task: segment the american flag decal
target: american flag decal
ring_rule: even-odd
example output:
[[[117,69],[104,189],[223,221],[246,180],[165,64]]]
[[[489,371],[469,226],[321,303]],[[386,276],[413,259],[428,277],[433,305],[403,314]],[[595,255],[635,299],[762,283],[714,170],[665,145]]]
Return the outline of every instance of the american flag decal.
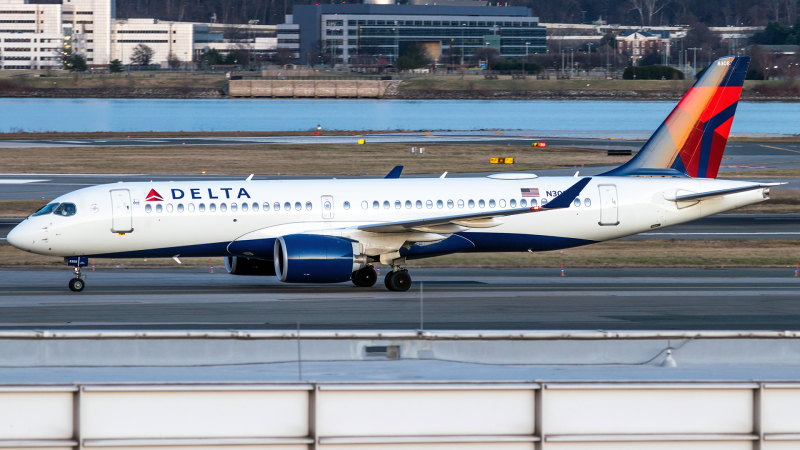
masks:
[[[521,188],[521,193],[522,197],[539,197],[539,192],[538,188]]]

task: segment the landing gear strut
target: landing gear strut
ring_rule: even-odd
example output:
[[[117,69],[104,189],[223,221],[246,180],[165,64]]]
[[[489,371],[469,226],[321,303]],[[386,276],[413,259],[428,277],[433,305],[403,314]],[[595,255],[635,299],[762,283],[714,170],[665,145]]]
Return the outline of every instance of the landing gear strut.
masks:
[[[402,269],[397,266],[393,266],[392,271],[387,274],[385,278],[385,286],[391,291],[406,292],[411,286],[411,278],[406,269]]]
[[[74,271],[75,277],[69,281],[69,289],[74,292],[80,292],[84,289],[85,285],[84,278],[85,280],[85,275],[82,275],[80,267],[75,267]]]
[[[374,286],[377,280],[377,273],[374,267],[370,265],[368,265],[353,273],[352,280],[353,284],[359,287],[370,287]]]

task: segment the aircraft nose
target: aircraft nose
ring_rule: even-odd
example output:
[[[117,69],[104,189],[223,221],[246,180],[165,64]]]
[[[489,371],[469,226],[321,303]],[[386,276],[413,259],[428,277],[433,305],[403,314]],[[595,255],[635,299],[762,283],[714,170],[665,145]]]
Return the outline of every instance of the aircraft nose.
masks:
[[[7,242],[11,245],[19,249],[26,250],[25,245],[27,241],[26,237],[27,233],[25,228],[27,228],[25,222],[23,222],[14,227],[7,235]]]

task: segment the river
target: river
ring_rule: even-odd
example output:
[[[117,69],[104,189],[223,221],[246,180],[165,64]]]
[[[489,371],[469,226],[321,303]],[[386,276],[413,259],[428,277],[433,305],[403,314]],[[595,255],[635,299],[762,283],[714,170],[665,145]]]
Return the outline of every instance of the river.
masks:
[[[676,102],[664,101],[454,100],[266,100],[232,99],[212,100],[160,99],[13,99],[0,99],[0,132],[191,131],[298,131],[314,129],[319,125],[328,130],[462,130],[497,129],[588,131],[654,130],[675,106]],[[800,134],[800,103],[743,103],[739,105],[731,133],[759,133]]]

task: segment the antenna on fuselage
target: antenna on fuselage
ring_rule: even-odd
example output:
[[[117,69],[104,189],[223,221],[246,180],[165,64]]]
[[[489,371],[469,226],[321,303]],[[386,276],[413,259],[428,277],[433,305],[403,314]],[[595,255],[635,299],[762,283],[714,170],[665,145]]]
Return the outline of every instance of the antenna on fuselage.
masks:
[[[446,170],[439,178],[442,179],[444,179],[448,173]]]

